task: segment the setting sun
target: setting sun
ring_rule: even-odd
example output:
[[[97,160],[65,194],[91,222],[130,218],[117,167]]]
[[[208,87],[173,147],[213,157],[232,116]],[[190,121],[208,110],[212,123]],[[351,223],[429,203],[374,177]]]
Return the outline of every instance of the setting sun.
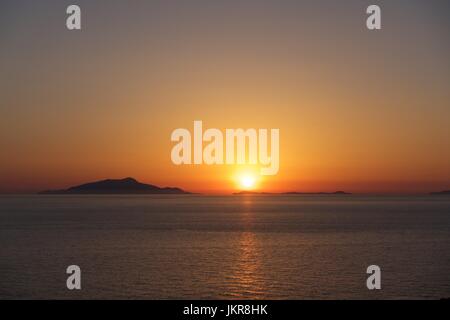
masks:
[[[254,187],[255,185],[256,179],[254,176],[250,175],[245,175],[241,177],[240,178],[240,185],[245,189],[250,189]]]

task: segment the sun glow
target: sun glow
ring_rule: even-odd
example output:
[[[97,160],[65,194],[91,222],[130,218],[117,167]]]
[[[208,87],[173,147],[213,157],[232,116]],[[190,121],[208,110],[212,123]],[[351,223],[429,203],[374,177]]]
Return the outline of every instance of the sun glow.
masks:
[[[234,174],[230,177],[234,182],[236,190],[244,191],[248,191],[258,189],[264,178],[264,177],[260,175],[260,171],[258,166],[242,166],[235,169]]]
[[[245,176],[241,178],[241,185],[245,188],[252,188],[254,186],[255,182],[255,181],[254,177],[249,176]]]

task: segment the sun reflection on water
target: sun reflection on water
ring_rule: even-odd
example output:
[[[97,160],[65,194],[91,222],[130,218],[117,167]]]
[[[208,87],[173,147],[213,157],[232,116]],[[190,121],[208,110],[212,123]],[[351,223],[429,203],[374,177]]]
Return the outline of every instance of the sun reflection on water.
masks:
[[[243,211],[241,215],[241,222],[244,229],[239,235],[237,241],[238,252],[236,252],[236,257],[230,284],[230,294],[237,299],[249,299],[262,298],[266,292],[262,260],[263,256],[261,246],[259,242],[257,233],[250,230],[254,221],[254,213],[251,209],[252,205],[251,199],[246,199],[242,202],[243,206]]]

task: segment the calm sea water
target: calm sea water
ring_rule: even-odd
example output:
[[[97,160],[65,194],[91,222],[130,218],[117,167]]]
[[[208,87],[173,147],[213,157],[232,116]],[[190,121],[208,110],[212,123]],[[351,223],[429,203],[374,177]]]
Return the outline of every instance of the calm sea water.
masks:
[[[70,298],[179,299],[362,299],[437,298],[450,297],[450,198],[441,197],[291,196],[1,196],[0,201],[0,298],[17,299],[29,298],[48,299]],[[80,265],[82,272],[82,291],[66,290],[66,267],[72,264]],[[366,268],[374,263],[382,268],[382,291],[369,291],[366,287]]]

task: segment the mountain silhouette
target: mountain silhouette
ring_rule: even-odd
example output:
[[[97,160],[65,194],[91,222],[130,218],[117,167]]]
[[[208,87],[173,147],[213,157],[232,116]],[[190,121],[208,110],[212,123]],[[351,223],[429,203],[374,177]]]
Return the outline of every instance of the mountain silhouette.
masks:
[[[161,188],[154,185],[140,183],[135,178],[126,178],[124,179],[110,179],[87,183],[61,190],[50,190],[39,192],[39,194],[188,194],[190,193],[178,188],[169,187]]]

